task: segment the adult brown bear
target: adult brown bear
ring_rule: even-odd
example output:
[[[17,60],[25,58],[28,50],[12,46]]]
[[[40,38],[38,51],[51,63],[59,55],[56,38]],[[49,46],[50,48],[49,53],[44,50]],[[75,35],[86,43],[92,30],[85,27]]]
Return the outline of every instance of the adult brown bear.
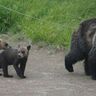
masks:
[[[77,61],[84,60],[84,67],[86,75],[91,75],[92,79],[96,80],[96,18],[94,18],[92,19],[86,20],[81,23],[77,31],[73,32],[72,38],[71,41],[71,46],[70,51],[65,57],[65,67],[69,72],[73,72],[74,71],[73,67],[73,63],[74,65]]]
[[[14,76],[8,74],[8,67],[9,65],[13,65],[15,70],[17,74],[20,78],[25,78],[24,73],[26,65],[27,60],[29,55],[29,51],[31,47],[29,44],[28,46],[24,47],[20,46],[16,49],[15,49],[11,47],[4,50],[2,50],[4,51],[0,53],[0,68],[3,69],[3,76],[5,77],[9,77],[10,78]]]

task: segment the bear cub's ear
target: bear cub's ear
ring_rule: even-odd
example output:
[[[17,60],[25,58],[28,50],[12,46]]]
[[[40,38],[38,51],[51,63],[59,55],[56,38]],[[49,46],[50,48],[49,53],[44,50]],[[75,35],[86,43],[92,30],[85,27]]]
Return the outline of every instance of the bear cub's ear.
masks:
[[[11,47],[6,41],[5,43],[5,47],[7,48],[11,48]]]
[[[8,47],[10,45],[7,43],[5,43],[5,46]]]
[[[27,48],[28,52],[31,48],[31,45],[28,45]]]

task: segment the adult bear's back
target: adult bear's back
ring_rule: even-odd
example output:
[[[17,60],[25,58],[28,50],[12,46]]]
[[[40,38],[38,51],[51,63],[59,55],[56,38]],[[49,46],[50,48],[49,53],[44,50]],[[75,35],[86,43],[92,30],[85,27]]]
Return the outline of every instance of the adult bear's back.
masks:
[[[94,37],[96,33],[96,18],[92,19],[81,22],[80,26],[77,32],[78,34],[78,45],[80,49],[81,49],[84,54],[88,53],[92,47],[94,45],[92,45],[94,41]],[[73,34],[74,34],[74,33],[73,32]]]

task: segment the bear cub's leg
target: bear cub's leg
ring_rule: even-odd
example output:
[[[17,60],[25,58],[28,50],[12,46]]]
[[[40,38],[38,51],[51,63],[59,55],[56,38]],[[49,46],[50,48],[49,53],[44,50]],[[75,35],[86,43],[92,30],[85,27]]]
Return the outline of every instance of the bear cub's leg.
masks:
[[[12,78],[13,76],[8,74],[8,66],[6,65],[1,67],[3,68],[3,76],[8,78]]]

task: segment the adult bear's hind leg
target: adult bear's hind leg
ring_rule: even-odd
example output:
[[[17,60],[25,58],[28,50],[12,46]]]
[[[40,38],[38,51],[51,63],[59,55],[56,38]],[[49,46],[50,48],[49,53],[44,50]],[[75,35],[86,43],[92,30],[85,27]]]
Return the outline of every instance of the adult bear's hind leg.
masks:
[[[90,74],[90,72],[88,63],[88,59],[86,58],[84,62],[84,67],[85,73],[88,77]]]
[[[92,77],[93,80],[96,80],[96,47],[93,47],[89,53],[88,58],[88,65],[90,69],[90,73]]]

